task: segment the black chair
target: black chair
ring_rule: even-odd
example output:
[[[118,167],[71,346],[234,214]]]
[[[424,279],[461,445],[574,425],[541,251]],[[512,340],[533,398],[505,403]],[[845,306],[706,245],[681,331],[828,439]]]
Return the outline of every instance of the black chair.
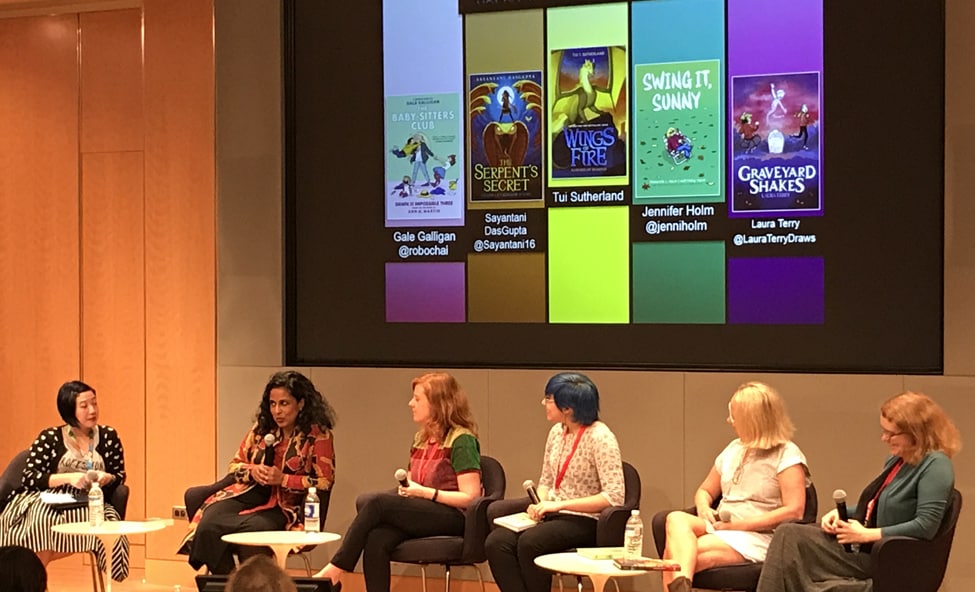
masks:
[[[233,474],[227,474],[222,479],[207,485],[192,486],[184,491],[184,504],[186,511],[186,519],[191,522],[193,517],[207,499],[216,492],[228,486],[234,482]],[[291,556],[296,554],[300,556],[304,564],[307,576],[312,576],[312,568],[308,553],[314,549],[317,545],[309,545],[290,552]],[[317,492],[320,500],[320,524],[324,527],[332,490]],[[235,546],[234,554],[237,556],[238,562],[255,552],[259,553],[264,551],[255,551],[255,549],[264,549],[257,547],[252,547],[245,551],[243,548]]]
[[[752,592],[756,590],[763,563],[746,562],[726,565],[703,570],[695,574],[693,578],[693,586],[697,589],[720,590],[730,590]],[[655,545],[659,556],[663,557],[666,541],[666,517],[672,511],[668,510],[655,513],[652,522],[652,529]],[[806,497],[804,513],[801,523],[813,523],[817,521],[818,501],[815,487],[811,482],[806,488]],[[696,507],[682,510],[696,516]],[[716,508],[721,498],[720,494],[712,503],[712,507]]]
[[[445,591],[450,592],[450,572],[452,566],[471,566],[475,568],[483,592],[485,588],[479,564],[487,560],[484,542],[489,531],[488,508],[492,503],[503,498],[506,486],[506,477],[501,464],[494,458],[482,455],[480,459],[483,495],[472,501],[465,511],[465,531],[463,536],[437,536],[409,539],[399,544],[393,551],[391,557],[392,561],[417,565],[421,568],[422,590],[426,592],[426,565],[443,565],[445,569]]]
[[[936,592],[940,586],[944,577],[956,527],[962,504],[962,497],[959,491],[954,489],[938,532],[933,539],[929,541],[910,537],[896,536],[885,537],[873,544],[870,551],[872,580],[874,592],[898,592],[906,590],[913,592]]]
[[[26,467],[29,450],[25,450],[18,453],[8,464],[0,477],[0,513],[4,510],[13,492],[20,488],[23,483],[23,473]],[[106,502],[115,508],[121,520],[125,520],[129,490],[129,486],[124,483],[106,490]],[[89,551],[93,590],[97,592],[105,592],[105,582],[102,574],[97,565],[97,557],[94,551]],[[113,549],[105,549],[106,553],[110,557]]]
[[[624,497],[624,502],[622,506],[612,506],[602,510],[597,521],[596,546],[601,547],[622,547],[624,539],[626,523],[633,509],[639,509],[642,493],[642,485],[639,473],[629,462],[622,462],[625,492]],[[492,526],[494,518],[524,511],[530,503],[529,497],[524,497],[500,501],[490,505],[489,516]],[[577,589],[582,590],[582,576],[576,576]],[[559,578],[559,587],[562,591],[562,583],[561,574],[556,574]]]

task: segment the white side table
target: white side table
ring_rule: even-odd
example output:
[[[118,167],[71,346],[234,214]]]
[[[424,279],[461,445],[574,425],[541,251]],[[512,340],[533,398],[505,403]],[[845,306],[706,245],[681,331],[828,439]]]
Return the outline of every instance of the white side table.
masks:
[[[582,556],[575,552],[565,552],[543,555],[535,558],[534,563],[544,569],[558,573],[589,577],[593,581],[594,592],[603,592],[607,581],[613,577],[634,577],[650,572],[643,570],[622,570],[615,567],[612,559],[590,559]]]
[[[279,565],[284,570],[288,555],[291,549],[308,545],[317,545],[337,541],[342,537],[336,533],[324,532],[282,531],[255,531],[226,534],[221,537],[223,541],[233,544],[249,546],[266,546],[272,549]]]
[[[172,520],[158,519],[160,520],[135,521],[104,521],[100,526],[92,526],[88,521],[58,524],[52,526],[52,530],[63,534],[92,536],[96,536],[101,542],[106,552],[106,570],[104,574],[105,588],[106,592],[111,592],[113,559],[114,555],[113,551],[116,541],[122,536],[147,533],[160,530],[173,524]]]

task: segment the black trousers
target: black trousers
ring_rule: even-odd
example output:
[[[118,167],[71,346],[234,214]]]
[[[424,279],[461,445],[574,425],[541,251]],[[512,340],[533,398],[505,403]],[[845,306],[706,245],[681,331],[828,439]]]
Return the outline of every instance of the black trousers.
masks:
[[[229,574],[235,567],[233,554],[236,550],[242,559],[256,553],[269,552],[269,549],[254,547],[250,548],[236,547],[220,539],[224,534],[270,530],[283,530],[286,525],[286,518],[283,512],[277,507],[241,516],[241,511],[259,506],[268,500],[269,490],[263,487],[256,487],[239,496],[214,503],[205,509],[191,542],[189,560],[190,565],[196,570],[205,565],[212,574]]]
[[[413,538],[444,535],[463,536],[465,525],[464,513],[455,508],[425,499],[402,497],[395,493],[373,492],[359,497],[357,501],[358,513],[343,537],[341,545],[331,560],[332,564],[346,571],[353,571],[361,554],[363,561],[364,578],[367,592],[390,592],[390,559],[392,551],[402,541]]]
[[[550,592],[552,573],[535,565],[534,559],[539,556],[581,547],[595,546],[597,521],[591,517],[562,514],[556,514],[519,534],[502,527],[495,528],[486,539],[486,551],[491,571],[497,584],[502,592]]]

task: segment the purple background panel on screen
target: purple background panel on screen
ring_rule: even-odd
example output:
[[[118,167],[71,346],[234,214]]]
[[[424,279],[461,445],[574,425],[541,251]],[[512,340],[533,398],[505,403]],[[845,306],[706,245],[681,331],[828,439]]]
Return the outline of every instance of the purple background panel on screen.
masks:
[[[418,262],[414,263],[386,263],[386,322],[465,322],[466,311],[465,264],[461,262],[441,262],[431,263]]]
[[[824,113],[822,80],[823,64],[823,0],[736,0],[728,4],[727,71],[733,92],[736,85],[740,88],[766,77],[779,83],[778,89],[761,90],[765,106],[743,123],[740,119],[745,114],[733,103],[728,123],[729,197],[734,195],[734,179],[739,168],[737,159],[749,161],[772,159],[777,162],[763,163],[770,167],[796,156],[804,156],[803,168],[817,164],[818,200],[811,200],[805,195],[798,204],[785,207],[771,207],[767,204],[735,204],[729,199],[729,217],[777,216],[784,213],[793,216],[822,216],[824,203],[823,172]],[[818,82],[817,100],[790,91],[776,98],[771,93],[781,93],[798,79],[789,79],[797,74],[813,74]],[[808,121],[808,129],[792,130],[805,117]],[[742,125],[755,125],[758,129],[745,134]],[[802,104],[809,104],[809,117],[802,109]],[[753,162],[747,162],[752,169],[757,165]],[[811,134],[813,142],[805,141]],[[792,166],[800,163],[786,162]]]
[[[383,62],[385,133],[385,154],[366,155],[362,158],[381,157],[385,159],[385,227],[460,226],[464,225],[465,164],[461,156],[464,144],[464,121],[459,108],[464,87],[463,44],[463,20],[457,10],[457,0],[425,0],[421,3],[398,0],[383,0]]]
[[[818,257],[776,258],[733,258],[728,260],[727,280],[728,284],[728,323],[735,324],[824,324],[824,258]]]

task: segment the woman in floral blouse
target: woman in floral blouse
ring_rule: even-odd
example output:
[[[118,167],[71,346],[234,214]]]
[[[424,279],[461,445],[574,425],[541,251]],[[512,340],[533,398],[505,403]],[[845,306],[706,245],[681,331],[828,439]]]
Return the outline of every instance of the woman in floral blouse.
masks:
[[[617,439],[608,426],[599,420],[599,394],[595,384],[585,375],[574,373],[560,373],[548,380],[542,401],[547,419],[555,424],[550,430],[546,444],[538,490],[539,504],[528,505],[526,510],[530,517],[541,522],[519,534],[502,527],[492,531],[486,542],[488,560],[495,580],[502,592],[548,592],[551,587],[551,573],[534,565],[534,559],[538,556],[580,547],[595,547],[597,519],[603,508],[622,505],[625,497],[622,463]]]

